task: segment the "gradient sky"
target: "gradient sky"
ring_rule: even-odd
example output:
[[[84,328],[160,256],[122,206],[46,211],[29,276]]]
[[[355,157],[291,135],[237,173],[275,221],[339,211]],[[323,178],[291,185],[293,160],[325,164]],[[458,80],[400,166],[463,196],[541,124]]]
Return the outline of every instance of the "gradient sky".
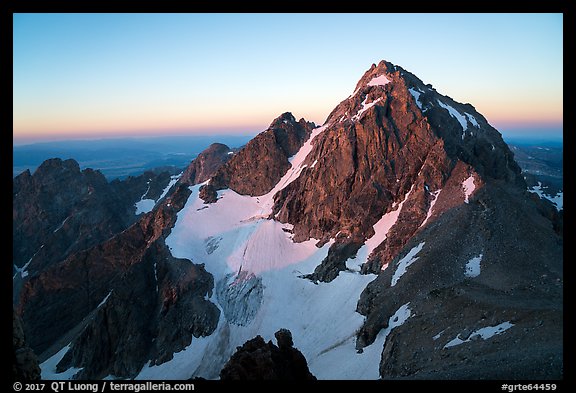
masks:
[[[358,80],[371,65],[384,59],[401,66],[457,101],[471,103],[506,137],[516,133],[561,138],[563,123],[563,14],[15,14],[13,29],[13,143],[84,137],[226,133],[255,134],[265,129],[275,117],[287,111],[321,125],[335,105],[352,93]]]

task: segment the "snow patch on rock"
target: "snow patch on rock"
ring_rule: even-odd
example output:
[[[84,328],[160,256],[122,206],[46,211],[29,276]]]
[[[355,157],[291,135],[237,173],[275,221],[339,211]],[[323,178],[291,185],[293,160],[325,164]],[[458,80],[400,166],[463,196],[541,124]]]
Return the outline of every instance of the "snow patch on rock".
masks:
[[[392,278],[391,282],[391,286],[395,286],[402,275],[406,273],[408,267],[418,260],[417,254],[420,252],[425,244],[425,242],[421,242],[410,250],[407,255],[402,258],[397,264],[397,268]]]
[[[490,326],[479,329],[471,333],[470,336],[464,339],[460,338],[460,334],[455,338],[447,343],[444,347],[444,349],[459,345],[477,339],[481,339],[485,340],[490,338],[496,335],[503,333],[514,325],[508,321],[499,324],[495,326]]]
[[[475,185],[474,178],[471,174],[469,177],[462,182],[462,188],[464,192],[464,201],[465,203],[469,203],[469,199],[470,195],[474,192],[475,188]]]
[[[447,110],[452,117],[456,118],[456,119],[460,124],[464,132],[467,128],[467,123],[466,119],[463,115],[450,105],[446,104],[439,100],[437,100],[438,104],[443,108]]]
[[[414,98],[417,105],[421,110],[423,108],[422,105],[422,104],[419,100],[420,96],[423,92],[419,89],[417,90],[413,88],[409,88],[409,91]]]
[[[362,103],[362,107],[357,113],[357,114],[352,117],[352,121],[359,120],[362,114],[381,100],[382,100],[382,96],[368,104],[367,102],[368,97],[367,96]]]
[[[384,75],[380,75],[382,76],[375,77],[371,80],[368,82],[367,86],[384,86],[389,83],[392,82]]]
[[[537,194],[541,199],[546,199],[552,202],[558,211],[563,210],[563,191],[559,191],[558,193],[553,196],[545,192],[544,188],[541,182],[538,182],[538,184],[528,189],[529,192]]]
[[[481,269],[481,265],[480,265],[483,255],[482,253],[477,256],[472,258],[466,263],[465,270],[465,276],[470,278],[477,277],[480,273]]]

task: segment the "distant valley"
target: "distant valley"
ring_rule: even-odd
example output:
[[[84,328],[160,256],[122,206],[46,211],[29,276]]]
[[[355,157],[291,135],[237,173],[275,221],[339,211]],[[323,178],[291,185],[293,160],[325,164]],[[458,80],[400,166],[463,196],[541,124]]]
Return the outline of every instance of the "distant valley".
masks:
[[[28,169],[33,173],[42,162],[50,158],[73,159],[79,163],[81,169],[90,168],[100,171],[109,181],[117,178],[121,179],[131,176],[137,176],[150,169],[161,168],[176,173],[184,169],[201,152],[214,142],[224,143],[233,148],[239,148],[253,137],[248,135],[214,135],[210,136],[181,136],[86,140],[76,140],[38,143],[13,147],[13,178]]]

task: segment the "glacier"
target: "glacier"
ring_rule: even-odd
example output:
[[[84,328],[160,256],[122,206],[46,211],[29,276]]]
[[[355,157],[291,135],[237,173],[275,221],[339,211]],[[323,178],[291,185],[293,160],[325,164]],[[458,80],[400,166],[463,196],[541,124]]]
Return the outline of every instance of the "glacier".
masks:
[[[312,272],[326,256],[334,238],[319,248],[316,239],[295,243],[290,232],[292,226],[268,218],[271,214],[274,194],[296,179],[305,166],[304,161],[312,149],[314,138],[326,128],[318,127],[298,152],[290,160],[292,167],[268,194],[257,197],[243,196],[229,189],[219,191],[217,203],[206,205],[199,195],[200,184],[190,187],[191,193],[184,207],[178,214],[175,226],[165,241],[174,257],[190,259],[193,263],[203,263],[206,270],[214,276],[215,288],[210,298],[219,308],[221,312],[217,328],[212,335],[193,339],[190,345],[167,362],[158,366],[145,365],[136,379],[183,379],[194,377],[218,379],[219,372],[238,346],[260,334],[265,340],[273,340],[275,332],[282,327],[288,329],[293,333],[294,344],[306,357],[311,372],[319,379],[377,379],[379,374],[379,362],[384,342],[380,339],[360,353],[355,350],[355,335],[364,322],[365,317],[356,312],[356,302],[366,285],[376,277],[372,274],[362,275],[355,271],[344,271],[330,283],[315,283],[301,277]]]

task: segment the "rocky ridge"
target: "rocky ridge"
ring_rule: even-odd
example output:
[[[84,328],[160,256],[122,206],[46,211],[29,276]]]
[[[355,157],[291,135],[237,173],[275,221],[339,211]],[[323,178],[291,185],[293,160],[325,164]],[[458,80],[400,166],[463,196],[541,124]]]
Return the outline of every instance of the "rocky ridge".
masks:
[[[291,113],[286,112],[274,120],[267,130],[263,131],[247,143],[231,160],[221,167],[210,179],[209,183],[201,189],[205,201],[211,203],[215,201],[216,191],[229,188],[242,195],[259,196],[268,193],[291,166],[289,158],[295,154],[309,137],[315,125],[302,119],[297,121]]]
[[[147,171],[142,175],[108,183],[102,174],[89,168],[81,171],[77,162],[73,160],[50,159],[46,161],[32,174],[27,170],[15,178],[13,184],[13,283],[14,287],[13,300],[17,301],[20,287],[32,276],[75,253],[98,244],[123,231],[138,220],[135,204],[138,200],[146,198],[156,201],[171,179],[170,173],[165,171],[159,172]]]
[[[58,371],[74,366],[82,369],[75,377],[85,379],[102,378],[110,375],[133,377],[140,371],[145,362],[151,360],[153,364],[160,364],[172,358],[172,354],[186,347],[194,337],[210,334],[218,321],[219,311],[208,299],[214,287],[213,279],[202,266],[172,258],[163,241],[176,221],[176,213],[183,207],[189,194],[189,182],[208,175],[229,158],[228,147],[217,145],[200,155],[198,164],[193,162],[185,172],[190,177],[176,182],[150,212],[142,214],[133,224],[95,245],[68,252],[66,257],[55,261],[27,277],[17,297],[17,313],[22,316],[24,329],[30,339],[30,346],[45,360],[70,342],[71,348],[58,365]],[[148,187],[141,197],[160,198],[162,191],[155,191],[148,180],[142,184]],[[21,209],[21,193],[15,191],[15,211]],[[79,209],[80,213],[70,213],[72,221],[89,212]],[[45,178],[62,179],[63,176],[49,172]],[[77,172],[69,181],[73,184],[82,173]],[[110,186],[104,180],[100,185],[110,192]],[[72,162],[67,162],[67,167],[78,167]]]

